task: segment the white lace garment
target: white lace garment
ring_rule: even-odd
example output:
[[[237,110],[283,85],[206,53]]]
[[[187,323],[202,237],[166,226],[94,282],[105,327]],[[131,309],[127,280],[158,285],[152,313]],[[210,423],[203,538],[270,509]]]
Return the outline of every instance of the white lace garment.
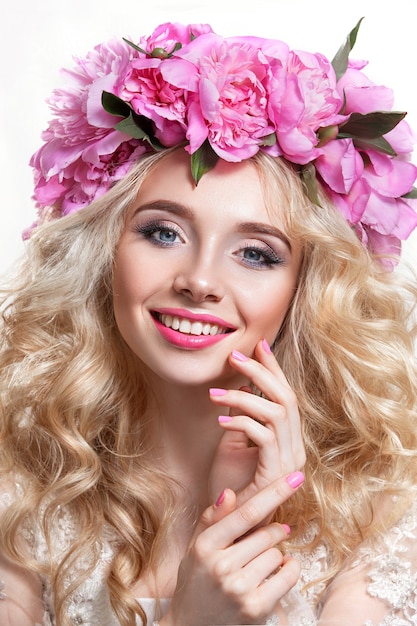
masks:
[[[316,582],[303,591],[303,587],[319,579],[326,570],[328,559],[328,550],[324,544],[320,544],[312,551],[293,554],[301,561],[302,571],[298,584],[283,598],[282,603],[286,616],[286,624],[272,617],[265,623],[290,626],[417,626],[417,503],[414,504],[398,524],[377,541],[362,545],[333,580],[317,607],[317,599],[324,589],[323,583]],[[39,580],[10,564],[0,553],[0,626],[55,626],[55,622],[51,592],[48,580]],[[119,626],[111,607],[105,582],[105,572],[112,557],[111,544],[105,542],[98,565],[88,579],[80,586],[72,597],[68,609],[68,615],[73,626]],[[68,548],[76,529],[70,517],[61,510],[56,530],[54,549],[57,557]],[[26,538],[32,548],[37,559],[46,560],[47,549],[40,532],[32,528],[28,532]],[[152,625],[153,620],[159,619],[169,604],[169,600],[162,600],[157,611],[155,600],[144,598],[141,602],[148,618],[148,625]],[[306,544],[315,533],[315,528],[311,527],[304,538]],[[3,494],[2,504],[6,506],[11,497]],[[78,567],[68,582],[77,578]]]

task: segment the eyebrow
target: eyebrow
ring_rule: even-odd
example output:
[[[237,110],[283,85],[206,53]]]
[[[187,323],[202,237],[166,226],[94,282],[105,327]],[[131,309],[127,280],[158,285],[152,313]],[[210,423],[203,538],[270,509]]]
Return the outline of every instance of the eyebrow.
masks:
[[[292,251],[292,247],[290,242],[283,232],[274,226],[262,223],[254,222],[244,222],[239,225],[238,231],[243,233],[248,232],[253,232],[253,233],[270,235],[279,239],[287,246],[290,251]]]
[[[137,213],[148,210],[165,210],[176,215],[183,217],[191,221],[195,221],[195,213],[190,207],[167,200],[157,200],[152,202],[143,204],[136,208],[132,217],[134,217]],[[292,247],[290,241],[280,229],[268,224],[257,222],[244,222],[239,224],[238,231],[243,234],[250,232],[251,233],[262,234],[272,236],[281,240],[288,248],[291,253]]]
[[[165,210],[177,215],[184,217],[190,220],[194,220],[195,218],[194,212],[186,206],[167,200],[157,200],[152,202],[143,204],[136,208],[132,216],[133,217],[138,213],[147,210]]]

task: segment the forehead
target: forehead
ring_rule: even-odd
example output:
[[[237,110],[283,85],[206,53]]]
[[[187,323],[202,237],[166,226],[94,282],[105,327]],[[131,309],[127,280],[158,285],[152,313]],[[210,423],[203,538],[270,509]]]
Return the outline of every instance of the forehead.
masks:
[[[219,159],[215,167],[204,175],[196,186],[191,175],[190,156],[184,151],[176,151],[155,164],[140,188],[137,199],[136,207],[156,200],[164,199],[191,207],[199,212],[207,212],[227,211],[237,218],[246,219],[245,215],[250,213],[253,220],[256,216],[263,221],[269,219],[265,203],[262,181],[255,165],[250,160],[239,163],[229,163]]]

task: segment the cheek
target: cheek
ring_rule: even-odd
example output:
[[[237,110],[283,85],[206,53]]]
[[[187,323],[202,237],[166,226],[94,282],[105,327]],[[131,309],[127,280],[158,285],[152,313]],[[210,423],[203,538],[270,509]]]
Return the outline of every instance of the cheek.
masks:
[[[282,285],[270,287],[263,293],[252,294],[252,298],[247,309],[248,321],[251,320],[251,324],[258,334],[266,338],[272,342],[280,328],[293,298],[294,288],[292,283],[290,287]]]
[[[140,292],[144,289],[146,282],[146,277],[149,276],[149,272],[144,266],[143,261],[128,248],[122,248],[116,259],[113,277],[113,292],[114,300],[126,303],[132,302],[140,297]]]

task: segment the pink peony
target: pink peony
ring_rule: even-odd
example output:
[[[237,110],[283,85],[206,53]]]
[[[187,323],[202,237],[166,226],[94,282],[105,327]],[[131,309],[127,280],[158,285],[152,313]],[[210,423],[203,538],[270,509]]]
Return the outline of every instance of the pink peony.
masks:
[[[268,119],[267,110],[267,92],[264,84],[267,74],[267,65],[259,51],[249,44],[242,44],[232,40],[225,39],[213,34],[203,35],[181,50],[164,65],[163,72],[164,78],[173,84],[190,90],[187,106],[188,120],[187,138],[189,142],[189,153],[194,153],[207,139],[215,152],[222,158],[228,161],[238,161],[248,158],[257,152],[264,137],[271,134],[274,130]]]
[[[118,140],[117,145],[113,152],[100,154],[97,151],[97,145],[91,147],[94,159],[86,159],[82,156],[68,164],[60,174],[54,174],[48,178],[39,173],[35,187],[34,196],[40,208],[52,206],[58,203],[63,215],[71,213],[89,204],[103,195],[115,181],[124,177],[135,160],[146,151],[146,147],[137,140],[122,141]],[[42,160],[42,154],[39,150],[36,156]]]
[[[199,151],[193,162],[193,175],[197,181],[215,162],[207,151],[199,149],[206,143],[225,161],[237,162],[252,157],[261,149],[274,157],[281,156],[297,166],[314,163],[318,179],[336,207],[353,227],[363,243],[376,253],[399,252],[400,244],[417,225],[416,201],[404,198],[412,189],[417,177],[417,168],[408,161],[416,139],[404,119],[384,135],[385,143],[379,135],[391,125],[374,127],[389,117],[373,112],[390,112],[394,103],[391,89],[373,83],[363,72],[366,62],[349,60],[348,68],[338,82],[332,66],[323,55],[291,50],[282,41],[253,37],[219,37],[208,24],[186,25],[166,23],[157,27],[150,36],[140,38],[138,45],[113,40],[98,46],[84,58],[76,58],[74,68],[63,73],[69,84],[55,91],[49,101],[54,117],[42,135],[45,144],[31,157],[35,181],[34,195],[42,218],[76,211],[102,195],[118,180],[125,176],[134,161],[150,149],[158,149],[157,140],[165,147],[186,143],[185,149],[192,155]],[[372,114],[366,118],[352,117],[353,113]]]
[[[160,68],[162,61],[158,58],[143,57],[132,61],[125,74],[121,77],[120,84],[117,89],[117,95],[130,104],[136,113],[144,116],[153,122],[157,128],[155,134],[164,146],[174,146],[185,139],[186,127],[185,119],[186,111],[186,94],[183,89],[175,87],[166,81],[161,74]]]
[[[337,89],[341,98],[345,98],[345,112],[349,114],[355,112],[364,114],[375,111],[391,111],[394,99],[392,90],[384,86],[375,85],[361,70],[367,64],[364,62],[350,62],[345,73],[339,80],[337,84]]]
[[[319,153],[317,146],[318,142],[317,131],[321,128],[341,123],[347,118],[339,114],[343,101],[336,89],[336,78],[333,68],[327,59],[321,55],[298,51],[289,53],[288,61],[285,67],[277,67],[271,81],[271,91],[269,99],[269,115],[274,123],[278,142],[284,156],[294,163],[305,164],[313,160]]]
[[[354,227],[362,242],[375,253],[381,255],[398,254],[401,248],[400,240],[406,239],[417,225],[416,201],[401,198],[411,190],[417,177],[417,168],[408,161],[415,139],[409,125],[403,119],[394,129],[383,136],[395,152],[395,156],[373,149],[371,145],[356,144],[352,139],[337,139],[328,143],[320,148],[320,155],[314,163],[335,205]],[[337,87],[339,94],[345,97],[344,111],[348,114],[356,112],[364,114],[380,111],[391,111],[393,103],[393,94],[391,90],[383,86],[376,85],[361,71],[367,63],[359,61],[350,63],[346,72],[338,82]]]
[[[34,196],[40,209],[57,204],[64,214],[85,206],[105,192],[115,180],[126,174],[126,164],[146,149],[138,146],[138,141],[114,129],[115,117],[106,112],[101,105],[102,90],[112,90],[120,74],[136,53],[128,44],[116,40],[98,46],[84,58],[77,58],[74,70],[63,72],[68,81],[67,87],[54,91],[49,103],[55,116],[42,135],[45,143],[32,157],[30,162],[35,171],[35,183]]]
[[[146,117],[155,124],[155,136],[166,147],[173,146],[183,141],[185,137],[186,94],[184,90],[176,87],[165,80],[160,71],[162,61],[172,54],[179,45],[184,46],[203,34],[212,32],[211,26],[203,24],[193,24],[185,26],[177,23],[166,23],[157,27],[150,36],[141,38],[138,46],[148,54],[139,54],[137,59],[133,60],[125,72],[121,76],[115,93],[125,101],[129,102],[135,112]]]
[[[353,185],[361,176],[364,170],[364,165],[363,160],[359,153],[356,149],[351,139],[338,139],[329,142],[321,148],[319,157],[315,160],[315,165],[322,178],[332,191],[344,194],[349,193]]]
[[[150,55],[154,54],[161,55],[161,58],[172,53],[179,43],[183,46],[190,43],[193,39],[203,34],[209,33],[213,32],[211,27],[207,24],[195,24],[183,25],[179,23],[164,23],[157,27],[150,36],[142,37],[139,42],[138,46]]]

